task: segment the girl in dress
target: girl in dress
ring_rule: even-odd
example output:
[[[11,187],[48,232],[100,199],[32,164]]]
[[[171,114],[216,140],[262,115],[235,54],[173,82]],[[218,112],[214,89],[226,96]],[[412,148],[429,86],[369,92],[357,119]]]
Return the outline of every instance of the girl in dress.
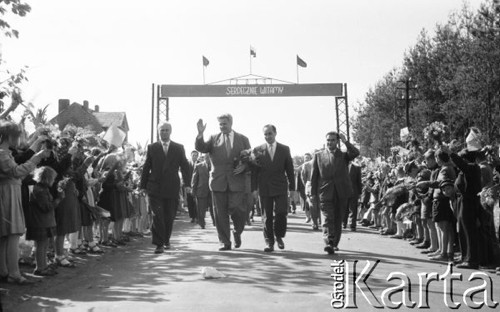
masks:
[[[15,162],[9,147],[16,148],[19,144],[19,140],[22,132],[19,126],[10,121],[0,120],[0,279],[13,283],[20,284],[26,284],[30,283],[26,278],[21,275],[18,264],[19,244],[19,239],[24,233],[26,228],[22,204],[21,186],[22,178],[32,172],[40,161],[49,155],[50,151],[46,149],[39,151],[23,164],[19,165]]]
[[[30,218],[27,218],[27,228],[26,239],[35,241],[36,252],[35,253],[36,267],[33,274],[40,276],[51,276],[57,273],[52,269],[47,265],[47,253],[49,238],[56,236],[56,231],[55,208],[60,202],[64,196],[64,192],[58,192],[58,196],[54,199],[50,192],[50,188],[53,184],[57,176],[57,172],[49,166],[44,166],[35,170],[33,179],[36,183],[33,188],[33,191],[30,197]]]

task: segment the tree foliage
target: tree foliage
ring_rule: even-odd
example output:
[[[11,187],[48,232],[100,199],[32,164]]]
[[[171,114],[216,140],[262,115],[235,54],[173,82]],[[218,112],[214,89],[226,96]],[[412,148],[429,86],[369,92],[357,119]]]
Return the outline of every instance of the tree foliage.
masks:
[[[23,102],[18,89],[21,83],[25,80],[27,80],[26,75],[26,67],[14,72],[7,70],[5,64],[7,63],[3,59],[0,51],[0,118],[5,118]],[[18,38],[19,32],[10,25],[5,18],[9,15],[15,15],[23,17],[31,11],[31,7],[27,4],[18,0],[0,0],[0,40],[3,37],[11,37]],[[4,110],[4,104],[1,100],[6,96],[10,96],[12,103],[8,108]]]
[[[405,143],[400,141],[399,130],[406,125],[404,116],[405,106],[401,98],[404,94],[404,80],[411,79],[410,130],[412,137],[422,142],[423,138],[422,130],[432,121],[441,121],[447,125],[450,130],[450,138],[463,138],[470,127],[475,126],[479,127],[490,141],[498,139],[500,116],[500,0],[488,0],[482,4],[478,12],[473,12],[465,5],[461,11],[451,15],[446,23],[437,26],[432,36],[427,30],[422,30],[415,44],[405,53],[401,67],[392,71],[380,80],[373,89],[369,90],[357,111],[357,115],[352,122],[355,140],[360,144],[365,155],[372,156],[379,154],[387,155],[391,146]]]
[[[9,13],[23,17],[31,11],[31,7],[27,4],[18,0],[0,0],[0,16],[3,16]],[[0,18],[0,29],[3,33],[4,36],[9,37],[13,37],[18,38],[19,34],[17,30],[12,28],[10,24],[3,18]]]

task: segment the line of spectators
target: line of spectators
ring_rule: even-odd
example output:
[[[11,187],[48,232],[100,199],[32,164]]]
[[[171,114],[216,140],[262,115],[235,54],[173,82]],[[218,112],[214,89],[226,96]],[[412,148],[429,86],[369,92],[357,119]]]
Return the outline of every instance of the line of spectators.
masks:
[[[57,267],[75,267],[74,256],[89,253],[99,254],[104,252],[104,247],[115,247],[126,244],[130,240],[130,236],[141,236],[147,233],[150,221],[147,209],[147,198],[137,189],[141,166],[135,161],[134,150],[130,148],[118,149],[114,147],[106,148],[79,137],[77,132],[66,131],[58,137],[54,137],[49,128],[41,127],[27,139],[22,127],[10,121],[0,119],[0,281],[24,285],[32,282],[19,271],[19,263],[26,263],[33,259],[35,267],[33,274],[39,276],[49,276],[57,274]],[[29,246],[33,243],[31,253],[19,259],[20,247]]]

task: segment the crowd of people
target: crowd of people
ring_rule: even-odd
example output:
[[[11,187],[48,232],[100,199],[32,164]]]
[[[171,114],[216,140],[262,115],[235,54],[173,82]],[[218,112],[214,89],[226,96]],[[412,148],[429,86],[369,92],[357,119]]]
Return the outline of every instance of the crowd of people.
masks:
[[[495,270],[500,275],[500,242],[498,218],[498,206],[500,174],[498,151],[491,146],[483,146],[478,129],[472,128],[464,143],[456,140],[446,143],[432,141],[425,150],[417,140],[410,141],[407,155],[399,155],[398,150],[394,149],[394,154],[385,161],[363,161],[363,188],[357,217],[361,225],[379,230],[380,234],[395,239],[408,239],[410,244],[428,256],[430,261],[452,262],[459,268]]]
[[[114,247],[125,244],[133,236],[138,236],[148,232],[150,217],[147,212],[147,197],[139,191],[140,165],[140,155],[134,156],[134,151],[130,147],[118,148],[111,145],[107,148],[100,146],[93,146],[89,140],[81,138],[77,132],[68,130],[55,137],[49,127],[40,127],[29,137],[20,125],[8,120],[0,120],[0,281],[19,284],[28,284],[32,281],[22,275],[19,268],[19,263],[33,262],[35,267],[33,274],[39,276],[51,276],[57,274],[58,267],[75,267],[71,255],[82,255],[88,253],[103,254],[103,246]],[[20,246],[32,247],[28,255],[19,259]]]
[[[495,268],[500,275],[500,249],[498,231],[494,216],[498,206],[500,159],[491,147],[481,147],[477,136],[468,137],[464,149],[460,150],[460,142],[440,143],[425,150],[413,139],[408,155],[400,155],[396,152],[386,160],[361,158],[357,148],[347,141],[343,134],[328,132],[325,137],[325,148],[304,155],[302,165],[294,164],[289,147],[276,140],[277,130],[273,124],[263,125],[264,143],[252,148],[247,137],[233,130],[232,115],[227,114],[217,117],[221,132],[204,139],[205,123],[200,119],[197,125],[198,134],[188,160],[183,145],[171,140],[172,125],[165,121],[158,125],[159,140],[142,151],[125,145],[120,147],[83,138],[72,128],[55,136],[49,128],[42,126],[28,136],[20,125],[0,119],[0,281],[24,285],[32,282],[20,273],[19,256],[20,240],[32,242],[30,256],[34,265],[33,275],[50,276],[57,274],[58,267],[75,267],[72,255],[103,253],[105,248],[126,245],[131,236],[151,235],[155,253],[159,254],[170,248],[174,221],[183,202],[186,206],[190,221],[205,230],[207,210],[217,231],[221,252],[241,247],[244,228],[252,222],[255,214],[261,216],[265,252],[273,252],[275,243],[279,249],[285,249],[288,213],[295,213],[297,206],[302,207],[312,231],[322,231],[325,252],[332,255],[337,251],[343,230],[357,231],[358,226],[370,227],[393,239],[407,239],[433,261],[450,261],[462,268]]]

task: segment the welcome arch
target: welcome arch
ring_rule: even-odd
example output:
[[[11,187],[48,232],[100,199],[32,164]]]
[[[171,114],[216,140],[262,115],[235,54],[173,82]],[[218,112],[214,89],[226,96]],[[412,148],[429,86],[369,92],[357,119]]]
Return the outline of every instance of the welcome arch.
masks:
[[[227,80],[230,83],[220,84],[188,85],[172,85],[168,84],[156,85],[152,85],[151,128],[151,142],[154,142],[154,133],[156,126],[163,117],[167,122],[170,118],[169,113],[170,98],[177,97],[307,97],[313,97],[318,96],[329,97],[333,97],[335,102],[335,115],[337,123],[337,132],[345,135],[348,141],[350,140],[347,88],[347,83],[309,83],[305,84],[283,83],[277,84],[273,83],[271,78],[257,76],[257,78],[244,78],[240,77]]]

